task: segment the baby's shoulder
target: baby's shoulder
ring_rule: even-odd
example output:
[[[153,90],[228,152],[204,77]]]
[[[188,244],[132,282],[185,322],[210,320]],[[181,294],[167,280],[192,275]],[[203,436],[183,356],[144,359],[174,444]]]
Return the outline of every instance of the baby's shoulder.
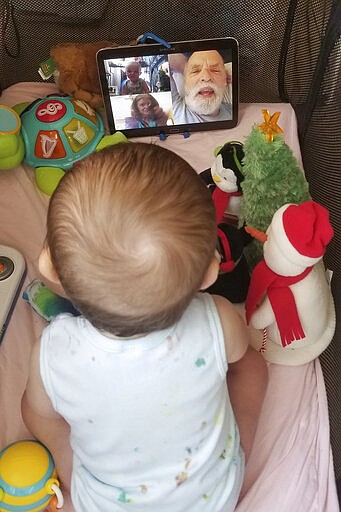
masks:
[[[65,338],[66,336],[70,337],[73,333],[77,333],[84,329],[86,325],[90,325],[88,321],[84,317],[80,316],[76,316],[68,313],[61,313],[51,320],[48,326],[45,327],[42,334],[42,339],[44,340],[48,339]]]

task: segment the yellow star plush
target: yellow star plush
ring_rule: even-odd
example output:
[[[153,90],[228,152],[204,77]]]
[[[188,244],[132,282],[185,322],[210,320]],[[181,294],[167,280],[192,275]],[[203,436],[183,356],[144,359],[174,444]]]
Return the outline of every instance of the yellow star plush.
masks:
[[[258,129],[259,129],[265,133],[267,143],[268,142],[273,142],[275,133],[283,133],[283,130],[278,126],[277,122],[279,118],[280,114],[280,112],[276,112],[272,115],[270,115],[270,113],[267,109],[263,109],[262,114],[264,118],[264,122],[262,124],[258,125]]]

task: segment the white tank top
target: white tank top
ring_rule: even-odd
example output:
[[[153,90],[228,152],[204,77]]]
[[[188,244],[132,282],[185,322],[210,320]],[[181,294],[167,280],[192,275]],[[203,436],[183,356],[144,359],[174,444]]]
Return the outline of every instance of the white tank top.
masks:
[[[103,335],[84,318],[61,315],[46,328],[42,336],[40,362],[41,376],[48,395],[55,409],[71,425],[71,445],[74,452],[74,462],[72,480],[72,499],[77,512],[228,512],[234,510],[243,478],[244,462],[238,432],[227,391],[226,380],[227,366],[222,329],[213,299],[207,293],[198,293],[177,324],[168,329],[137,338],[117,339]]]

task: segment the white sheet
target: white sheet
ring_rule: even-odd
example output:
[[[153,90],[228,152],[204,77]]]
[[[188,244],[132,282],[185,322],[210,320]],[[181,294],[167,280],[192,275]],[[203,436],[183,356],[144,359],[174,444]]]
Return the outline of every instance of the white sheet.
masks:
[[[320,364],[316,361],[296,368],[269,364],[270,382],[261,416],[254,447],[246,470],[245,493],[237,508],[237,512],[339,512],[329,439],[329,427],[326,394]],[[12,171],[0,171],[0,244],[10,245],[21,251],[27,261],[27,275],[24,286],[38,277],[37,260],[45,234],[45,221],[48,199],[35,187],[32,169],[23,164]],[[28,362],[32,345],[45,324],[20,297],[0,349],[0,450],[14,440],[31,437],[22,421],[20,413],[20,402],[27,376]],[[163,143],[156,137],[150,137],[143,140],[163,145],[182,156],[199,172],[211,166],[214,148],[230,140],[244,141],[253,124],[262,122],[261,108],[268,108],[270,112],[280,111],[279,124],[284,131],[284,137],[301,163],[295,114],[289,104],[241,104],[239,125],[230,130],[191,134],[187,140],[180,135],[171,135]],[[30,101],[57,91],[54,84],[19,83],[5,90],[0,98],[0,102],[10,106],[23,101]]]

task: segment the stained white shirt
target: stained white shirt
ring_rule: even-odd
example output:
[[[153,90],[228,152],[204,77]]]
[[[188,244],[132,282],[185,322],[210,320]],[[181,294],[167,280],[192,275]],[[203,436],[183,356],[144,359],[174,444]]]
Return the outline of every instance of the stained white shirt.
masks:
[[[55,410],[64,417],[71,427],[71,443],[74,453],[72,484],[72,499],[77,512],[229,512],[234,510],[243,478],[244,462],[238,431],[228,395],[226,383],[227,366],[222,328],[212,297],[205,293],[198,293],[179,321],[171,328],[140,337],[127,339],[115,339],[105,336],[91,325],[85,318],[60,315],[44,331],[41,343],[40,368],[43,382]]]

